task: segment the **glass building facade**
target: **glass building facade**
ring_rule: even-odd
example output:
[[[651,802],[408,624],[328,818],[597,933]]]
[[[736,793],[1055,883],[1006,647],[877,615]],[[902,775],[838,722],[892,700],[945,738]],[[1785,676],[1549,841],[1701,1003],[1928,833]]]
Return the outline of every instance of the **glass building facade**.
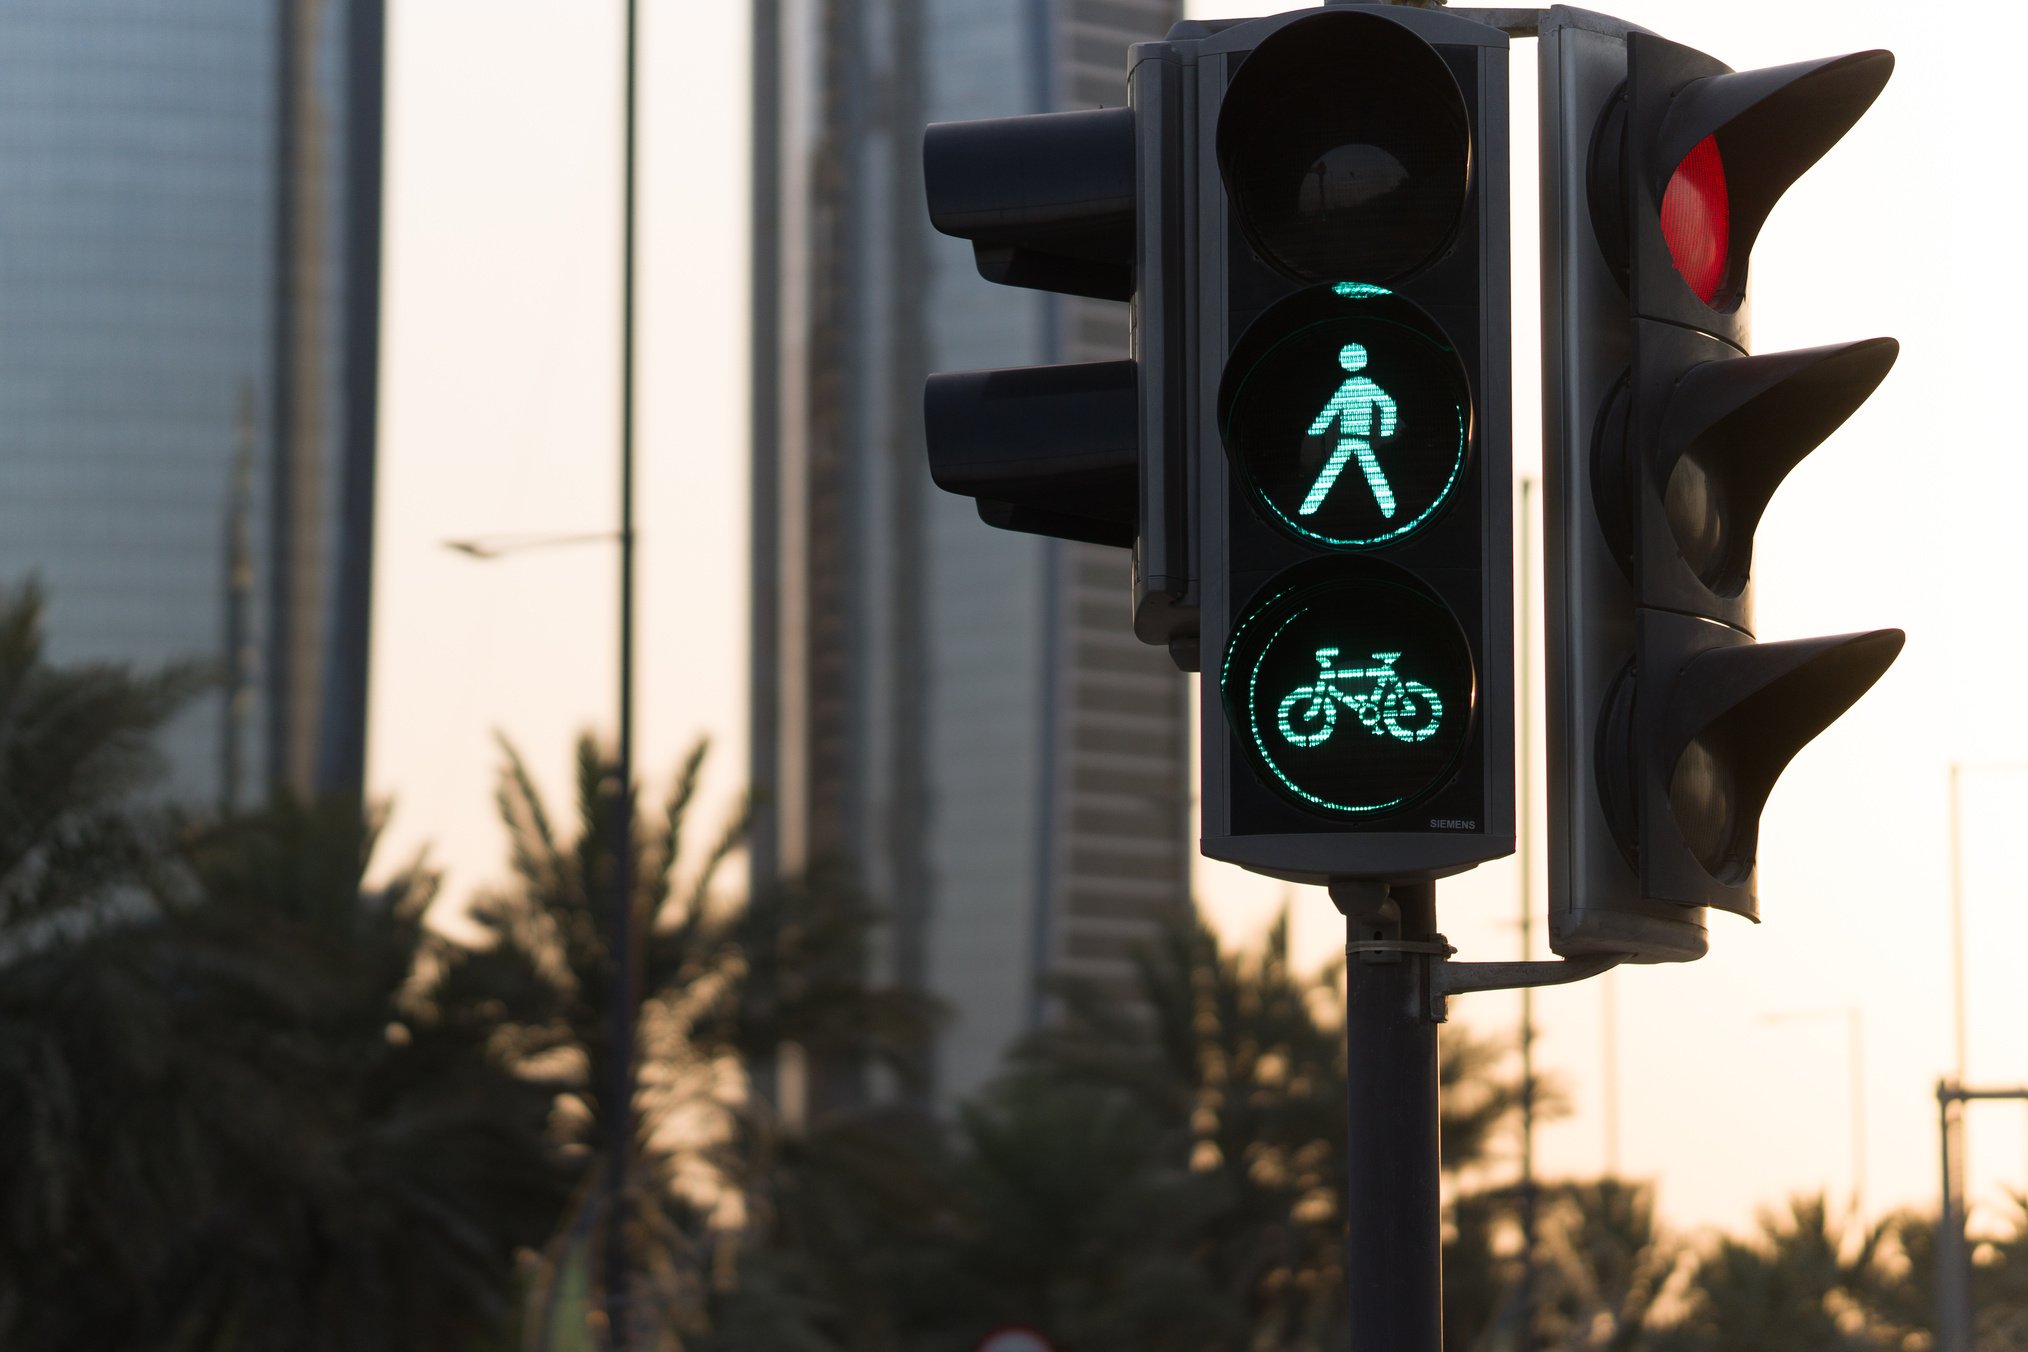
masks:
[[[363,771],[378,305],[383,19],[381,0],[11,0],[0,8],[0,585],[40,579],[53,660],[202,664],[218,683],[168,730],[172,794],[202,804],[259,802],[272,788],[358,792]]]
[[[1129,987],[1133,949],[1187,908],[1191,844],[1186,685],[1165,654],[1132,638],[1127,552],[1011,534],[984,527],[970,502],[938,492],[927,477],[920,395],[928,371],[1116,358],[1127,353],[1126,307],[995,287],[978,276],[969,245],[930,230],[921,185],[921,131],[928,122],[1123,103],[1128,44],[1162,36],[1178,15],[1179,0],[859,0],[761,0],[755,22],[754,584],[752,778],[765,806],[755,849],[757,882],[842,858],[893,921],[888,974],[940,997],[953,1014],[931,1057],[936,1096],[945,1103],[983,1083],[1013,1040],[1048,1016],[1047,978],[1058,973]]]

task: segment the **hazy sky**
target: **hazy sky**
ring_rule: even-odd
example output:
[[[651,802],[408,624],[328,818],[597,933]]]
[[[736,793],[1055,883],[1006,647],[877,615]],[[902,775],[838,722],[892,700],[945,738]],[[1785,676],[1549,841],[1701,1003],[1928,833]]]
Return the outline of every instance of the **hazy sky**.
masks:
[[[2026,300],[2018,189],[1994,164],[2015,114],[2002,45],[1958,47],[1933,10],[1876,0],[1626,0],[1612,11],[1743,68],[1886,46],[1900,63],[1879,103],[1776,210],[1754,252],[1754,346],[1758,352],[1892,334],[1903,355],[1881,390],[1785,483],[1763,522],[1754,567],[1759,635],[1776,639],[1898,625],[1910,639],[1896,667],[1785,774],[1762,821],[1762,926],[1714,914],[1711,955],[1697,963],[1616,974],[1618,1162],[1624,1174],[1658,1180],[1666,1219],[1735,1226],[1794,1191],[1851,1189],[1846,1009],[1863,1011],[1868,1209],[1935,1198],[1935,1078],[1951,1064],[1947,767],[1964,761],[1963,869],[1972,1082],[2028,1085],[2028,916],[2008,856],[2028,808],[2028,720],[2022,716],[2028,479],[2009,396],[2023,387],[2028,344],[1994,318]],[[561,801],[573,733],[612,724],[616,555],[608,544],[573,545],[479,565],[440,547],[444,538],[606,530],[615,522],[621,5],[573,0],[430,0],[391,6],[387,250],[372,782],[397,808],[388,859],[430,842],[457,895],[499,877],[505,852],[490,811],[496,728],[511,735]],[[747,14],[744,6],[643,0],[639,760],[649,786],[664,785],[683,747],[707,734],[716,748],[714,813],[745,777]],[[1541,991],[1539,1062],[1562,1081],[1574,1111],[1540,1133],[1544,1173],[1595,1174],[1607,1163],[1603,982]],[[1536,464],[1532,43],[1514,44],[1517,462]],[[1323,894],[1204,867],[1198,889],[1228,934],[1250,935],[1289,899],[1305,954],[1321,959],[1342,936]],[[1506,860],[1440,887],[1441,925],[1469,960],[1516,955],[1520,875]],[[2028,1188],[2028,1110],[1996,1103],[1971,1109],[1971,1154],[1981,1196]],[[1512,1027],[1518,998],[1487,993],[1454,1001],[1454,1017],[1485,1032]],[[1192,5],[1197,18],[1275,12],[1277,4]],[[1951,15],[1999,20],[2012,8],[1962,3]]]

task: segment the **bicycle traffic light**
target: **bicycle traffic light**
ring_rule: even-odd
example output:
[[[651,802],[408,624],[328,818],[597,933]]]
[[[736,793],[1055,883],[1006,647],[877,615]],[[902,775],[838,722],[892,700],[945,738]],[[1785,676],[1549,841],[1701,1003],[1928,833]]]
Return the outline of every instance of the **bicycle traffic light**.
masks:
[[[1878,679],[1902,646],[1899,630],[1767,643],[1754,641],[1750,579],[1754,530],[1783,476],[1863,403],[1891,366],[1898,347],[1885,338],[1792,352],[1748,356],[1748,262],[1753,243],[1776,200],[1866,111],[1889,77],[1893,57],[1880,51],[1738,73],[1709,56],[1602,16],[1558,7],[1541,24],[1541,69],[1551,948],[1567,956],[1621,952],[1641,961],[1692,960],[1705,952],[1707,907],[1757,918],[1755,866],[1760,812],[1786,763]]]
[[[1141,55],[1176,66],[1195,87],[1196,123],[1182,154],[1194,171],[1192,383],[1185,421],[1196,444],[1202,674],[1202,849],[1206,855],[1294,881],[1431,879],[1513,851],[1509,324],[1506,35],[1440,10],[1343,6],[1228,24],[1185,24]]]
[[[1153,65],[1130,76],[1127,107],[933,124],[924,133],[924,177],[931,223],[941,232],[972,241],[979,272],[992,282],[1056,293],[1133,302],[1133,356],[1127,360],[933,374],[924,388],[925,435],[932,478],[942,489],[975,499],[981,519],[999,528],[1134,549],[1135,632],[1149,643],[1173,646],[1194,633],[1183,484],[1186,471],[1181,420],[1171,409],[1183,387],[1167,373],[1181,351],[1170,340],[1180,293],[1175,146],[1180,131],[1178,92]]]

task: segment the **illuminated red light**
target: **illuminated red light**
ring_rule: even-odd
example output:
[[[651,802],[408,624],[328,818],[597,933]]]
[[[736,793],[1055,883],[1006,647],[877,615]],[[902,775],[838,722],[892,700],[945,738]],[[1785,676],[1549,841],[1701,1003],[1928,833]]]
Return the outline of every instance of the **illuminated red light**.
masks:
[[[1702,302],[1711,305],[1727,273],[1730,222],[1729,201],[1724,166],[1714,137],[1707,137],[1692,148],[1673,173],[1664,194],[1661,209],[1661,229],[1675,267]]]

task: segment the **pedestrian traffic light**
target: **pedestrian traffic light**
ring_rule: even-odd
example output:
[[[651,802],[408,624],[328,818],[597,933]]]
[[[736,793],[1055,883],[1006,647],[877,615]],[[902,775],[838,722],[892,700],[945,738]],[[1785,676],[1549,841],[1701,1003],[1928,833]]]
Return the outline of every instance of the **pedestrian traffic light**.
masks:
[[[1202,673],[1202,851],[1289,880],[1433,878],[1512,851],[1511,496],[1506,35],[1441,10],[1344,5],[1244,22],[1179,26],[1167,48],[1195,81],[1195,138],[1182,150],[1195,182],[1191,388],[1185,418],[1196,445]]]
[[[1761,227],[1779,197],[1846,132],[1885,86],[1893,58],[1878,51],[1749,72],[1600,15],[1556,7],[1541,23],[1545,484],[1551,947],[1566,956],[1619,953],[1644,961],[1692,960],[1705,952],[1707,907],[1757,918],[1755,867],[1760,812],[1786,763],[1878,679],[1902,646],[1899,630],[1767,643],[1754,642],[1750,580],[1754,531],[1783,476],[1863,403],[1894,362],[1896,343],[1884,338],[1793,352],[1748,356],[1748,260]]]
[[[1183,647],[1194,666],[1195,603],[1189,587],[1189,531],[1183,494],[1187,447],[1175,406],[1184,386],[1171,369],[1182,353],[1172,337],[1179,314],[1182,212],[1174,206],[1176,148],[1183,133],[1178,87],[1169,66],[1156,61],[1130,71],[1127,107],[932,124],[924,137],[924,178],[931,222],[939,231],[971,241],[981,276],[1008,286],[1133,303],[1131,359],[930,375],[924,394],[925,434],[932,479],[946,490],[975,499],[982,520],[999,528],[1134,549],[1135,631],[1149,643]]]

